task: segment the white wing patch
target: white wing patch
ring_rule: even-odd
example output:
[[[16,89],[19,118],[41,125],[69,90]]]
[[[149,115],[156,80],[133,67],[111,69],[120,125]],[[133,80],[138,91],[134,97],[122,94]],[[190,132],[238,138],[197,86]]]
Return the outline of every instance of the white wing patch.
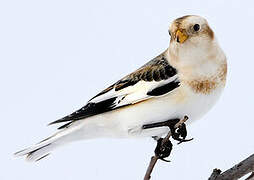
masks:
[[[135,104],[136,103],[153,97],[154,98],[156,96],[151,96],[147,95],[148,92],[154,89],[162,86],[176,80],[177,79],[177,75],[174,76],[166,80],[159,81],[151,81],[149,82],[141,80],[139,82],[132,86],[129,86],[120,90],[116,91],[115,88],[114,88],[106,93],[99,96],[89,101],[89,103],[97,103],[111,98],[116,97],[116,99],[112,105],[112,107],[118,107],[131,104]]]
[[[69,115],[50,123],[51,124],[59,123],[64,122],[69,122],[59,128],[61,129],[67,127],[73,122],[79,120],[99,114],[111,111],[115,109],[123,107],[127,105],[131,105],[150,98],[155,98],[169,93],[173,90],[180,86],[180,82],[177,76],[177,70],[169,64],[166,53],[168,51],[164,51],[164,52],[147,63],[132,73],[131,73],[107,88],[92,98],[86,105],[74,112]]]

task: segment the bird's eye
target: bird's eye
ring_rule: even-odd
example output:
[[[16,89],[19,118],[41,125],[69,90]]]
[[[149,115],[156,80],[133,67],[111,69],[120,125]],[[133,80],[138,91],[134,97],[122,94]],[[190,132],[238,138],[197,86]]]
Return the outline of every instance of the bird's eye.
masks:
[[[169,30],[168,32],[171,37],[171,32]]]
[[[196,32],[200,30],[200,25],[199,24],[195,24],[193,27],[194,31],[196,31]]]

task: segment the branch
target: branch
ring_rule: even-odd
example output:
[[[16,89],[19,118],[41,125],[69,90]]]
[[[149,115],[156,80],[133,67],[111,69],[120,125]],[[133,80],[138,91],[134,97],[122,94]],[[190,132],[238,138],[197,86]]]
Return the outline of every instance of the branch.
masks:
[[[245,180],[254,180],[254,154],[237,164],[233,167],[229,169],[222,173],[223,172],[219,169],[214,169],[211,175],[208,180],[236,180],[250,173],[251,173],[249,177]],[[151,159],[145,175],[144,178],[144,180],[150,180],[152,172],[156,164],[159,159],[159,157],[155,154]],[[180,126],[188,120],[188,117],[186,116],[176,124],[175,127],[176,128],[180,127]],[[171,134],[170,130],[166,137],[164,137],[162,141],[162,145],[168,142],[171,135]]]
[[[254,154],[237,164],[233,167],[222,173],[221,174],[221,170],[217,169],[214,169],[212,174],[209,179],[210,180],[236,180],[246,175],[247,174],[252,172],[252,174],[245,180],[254,180]]]
[[[151,178],[151,174],[153,170],[155,165],[157,162],[159,158],[156,154],[153,156],[152,156],[148,167],[145,175],[144,180],[149,180]],[[175,128],[178,128],[179,127],[188,120],[188,117],[186,116],[178,122],[175,126]],[[170,130],[166,137],[163,138],[162,143],[163,144],[167,143],[168,142],[171,135],[171,134]]]
[[[151,174],[156,163],[158,159],[158,156],[154,155],[156,156],[152,156],[151,159],[150,163],[148,167],[145,175],[144,180],[149,180],[151,176]]]

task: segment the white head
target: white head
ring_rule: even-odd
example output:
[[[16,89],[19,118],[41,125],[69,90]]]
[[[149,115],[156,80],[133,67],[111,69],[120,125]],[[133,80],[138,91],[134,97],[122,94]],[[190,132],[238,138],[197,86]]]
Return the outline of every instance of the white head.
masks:
[[[216,46],[217,49],[217,44],[215,40],[213,31],[212,30],[209,26],[207,20],[199,16],[193,15],[187,15],[189,16],[184,16],[177,19],[173,21],[169,28],[169,34],[171,35],[170,46],[169,50],[172,55],[177,56],[181,53],[181,59],[184,60],[186,55],[187,60],[190,55],[191,55],[192,59],[196,56],[195,55],[199,56],[208,55],[209,52]]]

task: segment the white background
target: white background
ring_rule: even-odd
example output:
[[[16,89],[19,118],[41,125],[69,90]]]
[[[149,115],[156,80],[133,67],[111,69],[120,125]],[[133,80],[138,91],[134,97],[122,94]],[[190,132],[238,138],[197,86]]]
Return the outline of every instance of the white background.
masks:
[[[195,137],[192,142],[180,145],[175,147],[170,158],[172,163],[159,162],[156,166],[151,178],[162,180],[170,179],[179,180],[198,180],[207,179],[215,167],[225,170],[241,160],[254,153],[254,144],[253,137],[254,123],[252,113],[254,109],[253,95],[254,89],[253,71],[254,63],[254,50],[253,46],[254,36],[254,14],[252,1],[229,1],[225,2],[221,0],[203,1],[174,1],[136,0],[120,1],[116,0],[98,1],[70,1],[56,0],[30,1],[9,0],[0,2],[0,115],[1,119],[0,142],[0,180],[7,180],[44,180],[59,179],[63,180],[108,179],[142,179],[156,144],[151,138],[143,139],[104,139],[79,142],[58,150],[46,159],[36,163],[28,163],[22,159],[13,159],[13,153],[44,138],[54,132],[55,127],[46,127],[48,123],[68,114],[84,105],[87,100],[104,88],[140,66],[166,49],[169,43],[168,26],[177,17],[189,14],[201,15],[207,18],[228,58],[229,70],[227,86],[222,97],[216,105],[205,117],[188,127],[189,137]]]

